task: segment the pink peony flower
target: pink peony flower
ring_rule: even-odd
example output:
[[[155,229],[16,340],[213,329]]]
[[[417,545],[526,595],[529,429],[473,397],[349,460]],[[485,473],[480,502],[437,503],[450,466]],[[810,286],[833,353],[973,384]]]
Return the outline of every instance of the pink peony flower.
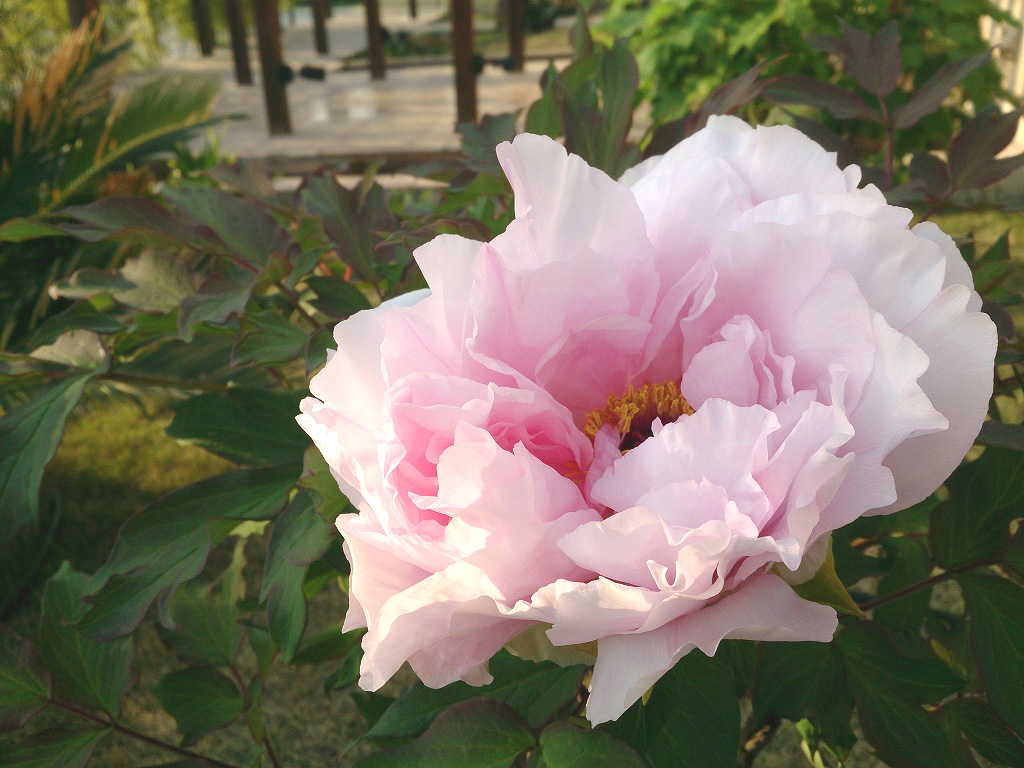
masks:
[[[415,253],[430,287],[341,322],[334,333],[339,349],[312,382],[299,419],[360,511],[337,520],[353,570],[346,628],[366,627],[361,686],[376,690],[407,661],[428,686],[488,682],[487,659],[522,632],[540,627],[555,647],[597,643],[588,715],[594,724],[616,718],[681,657],[695,647],[712,655],[723,638],[829,641],[838,622],[833,609],[800,599],[778,572],[805,578],[819,565],[829,533],[865,514],[885,514],[921,501],[944,480],[971,446],[987,410],[996,337],[958,249],[933,223],[908,229],[911,212],[887,205],[876,187],[859,188],[859,168],[837,169],[834,156],[789,127],[757,128],[723,116],[661,157],[646,161],[616,182],[547,138],[524,135],[496,150],[515,192],[515,220],[488,244],[441,235]]]

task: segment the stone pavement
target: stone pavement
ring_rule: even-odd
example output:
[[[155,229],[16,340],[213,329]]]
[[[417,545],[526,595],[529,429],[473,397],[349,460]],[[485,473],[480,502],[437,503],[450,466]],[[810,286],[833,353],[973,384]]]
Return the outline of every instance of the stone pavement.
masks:
[[[256,83],[250,87],[235,84],[229,48],[218,48],[213,56],[206,59],[194,54],[165,62],[163,72],[199,74],[218,77],[222,86],[215,113],[242,115],[244,119],[225,122],[217,127],[223,153],[242,158],[264,158],[279,169],[308,167],[317,158],[329,159],[353,155],[386,155],[398,153],[430,153],[458,148],[453,70],[449,64],[389,69],[385,81],[372,81],[367,71],[341,71],[342,57],[365,48],[365,26],[362,5],[337,7],[329,20],[330,56],[320,56],[314,51],[312,31],[308,17],[282,30],[284,58],[296,71],[303,65],[325,66],[328,74],[322,82],[297,78],[287,87],[293,130],[292,136],[270,137],[267,131],[255,41],[250,33],[250,54]],[[480,115],[522,110],[540,95],[539,79],[547,61],[528,61],[524,73],[507,73],[498,66],[488,65],[478,80],[478,111]],[[439,0],[420,0],[417,21],[408,17],[406,0],[383,0],[382,22],[390,31],[435,28],[447,5]]]

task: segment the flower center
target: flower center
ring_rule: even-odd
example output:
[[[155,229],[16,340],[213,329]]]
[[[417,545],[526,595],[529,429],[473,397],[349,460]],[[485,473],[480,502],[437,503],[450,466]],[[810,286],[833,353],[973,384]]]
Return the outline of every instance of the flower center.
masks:
[[[625,451],[635,447],[652,435],[652,425],[656,418],[666,424],[674,422],[683,415],[693,414],[694,410],[680,392],[679,386],[675,382],[667,381],[659,384],[645,384],[636,389],[632,384],[622,395],[611,394],[604,408],[590,412],[585,418],[583,431],[592,441],[605,424],[616,427],[621,435],[620,450]]]

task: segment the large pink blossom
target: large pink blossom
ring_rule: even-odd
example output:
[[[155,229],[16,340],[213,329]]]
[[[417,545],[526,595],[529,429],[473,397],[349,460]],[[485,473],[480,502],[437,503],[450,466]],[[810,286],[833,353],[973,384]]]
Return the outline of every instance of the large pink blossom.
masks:
[[[515,219],[487,245],[453,236],[439,236],[414,254],[430,288],[352,317],[335,329],[338,350],[312,382],[299,419],[360,511],[337,520],[353,570],[346,628],[366,627],[361,685],[375,690],[408,661],[426,685],[487,682],[487,659],[521,633],[541,628],[555,647],[597,643],[588,715],[594,723],[616,718],[691,648],[713,654],[722,638],[828,641],[838,623],[833,609],[800,599],[781,574],[813,572],[830,532],[866,514],[886,514],[922,500],[945,479],[969,448],[983,420],[990,391],[996,332],[972,287],[971,274],[950,238],[929,222],[909,229],[910,211],[888,206],[876,187],[859,188],[859,168],[838,169],[835,157],[790,127],[752,128],[733,118],[716,118],[694,136],[615,181],[547,138],[524,135],[496,150],[515,193]]]

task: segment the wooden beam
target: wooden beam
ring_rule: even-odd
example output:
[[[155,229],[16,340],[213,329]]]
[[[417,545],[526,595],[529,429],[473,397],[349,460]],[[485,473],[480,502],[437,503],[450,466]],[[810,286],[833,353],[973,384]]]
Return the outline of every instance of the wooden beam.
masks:
[[[287,96],[282,76],[281,37],[278,0],[251,0],[254,22],[256,27],[266,111],[269,131],[271,135],[290,134],[292,131]]]
[[[328,0],[309,0],[310,7],[313,19],[313,24],[315,48],[319,54],[324,55],[329,54],[329,43],[326,24]]]
[[[212,56],[215,45],[215,34],[209,0],[191,0],[192,14],[198,43],[203,57]]]
[[[523,71],[525,56],[525,0],[506,0],[507,8],[507,25],[509,56],[511,64],[511,71],[519,72]]]
[[[386,72],[385,59],[381,26],[379,0],[364,0],[364,5],[366,17],[366,28],[368,56],[371,78],[377,80],[385,78]]]
[[[246,21],[242,0],[224,0],[233,59],[233,63],[236,82],[241,85],[251,85],[253,81],[249,57]]]
[[[452,38],[457,110],[457,119],[458,123],[469,122],[475,123],[477,119],[476,78],[473,66],[474,43],[473,22],[473,0],[451,0],[450,7],[451,13]]]

